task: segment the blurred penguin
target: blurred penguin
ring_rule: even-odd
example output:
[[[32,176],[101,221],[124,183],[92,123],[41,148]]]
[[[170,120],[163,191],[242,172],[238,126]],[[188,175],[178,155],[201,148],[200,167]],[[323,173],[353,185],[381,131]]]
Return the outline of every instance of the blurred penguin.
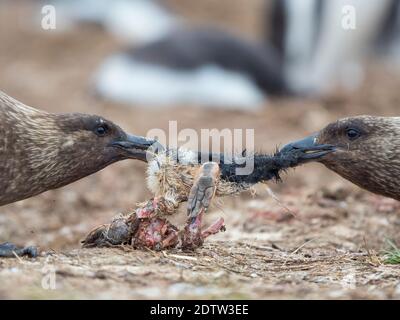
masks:
[[[164,37],[148,44],[130,49],[125,52],[116,54],[107,59],[96,74],[95,85],[97,93],[104,98],[134,104],[160,106],[182,104],[188,104],[206,106],[214,106],[235,109],[255,110],[262,106],[267,95],[279,95],[286,91],[280,60],[274,49],[270,46],[248,40],[214,27],[198,27],[194,28],[180,28],[172,31]]]
[[[54,0],[57,11],[61,13],[61,19],[67,23],[86,22],[99,24],[114,35],[124,40],[128,48],[109,57],[105,60],[94,75],[93,84],[97,95],[107,100],[142,106],[152,106],[197,105],[233,109],[256,110],[264,105],[267,96],[281,94],[287,92],[282,71],[280,58],[271,46],[251,41],[216,27],[189,27],[185,22],[168,11],[161,1],[151,0]]]
[[[353,90],[359,86],[363,78],[362,60],[372,51],[373,44],[388,14],[393,0],[371,0],[367,3],[362,0],[274,0],[272,21],[274,21],[272,27],[273,41],[284,58],[285,74],[288,84],[293,91],[301,94],[322,95],[335,88],[340,87],[347,90]],[[354,23],[349,25],[343,20],[354,18]]]
[[[396,0],[392,0],[389,9],[386,14],[380,31],[376,39],[375,46],[376,50],[379,55],[384,57],[385,60],[389,62],[391,69],[393,66],[393,64],[400,66],[400,1]]]

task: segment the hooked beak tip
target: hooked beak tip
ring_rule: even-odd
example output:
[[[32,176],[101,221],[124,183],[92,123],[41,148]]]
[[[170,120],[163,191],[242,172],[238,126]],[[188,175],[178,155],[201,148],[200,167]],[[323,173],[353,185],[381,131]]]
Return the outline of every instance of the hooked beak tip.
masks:
[[[318,144],[317,139],[317,135],[316,134],[307,137],[303,139],[290,143],[284,146],[279,152],[281,154],[291,154],[295,156],[299,164],[309,161],[316,161],[323,158],[326,155],[336,150],[336,147],[334,145],[326,144]]]
[[[141,136],[130,135],[128,134],[125,139],[120,139],[111,143],[112,146],[121,149],[125,152],[127,156],[132,158],[144,160],[146,159],[146,153],[157,141],[153,139],[146,138]]]

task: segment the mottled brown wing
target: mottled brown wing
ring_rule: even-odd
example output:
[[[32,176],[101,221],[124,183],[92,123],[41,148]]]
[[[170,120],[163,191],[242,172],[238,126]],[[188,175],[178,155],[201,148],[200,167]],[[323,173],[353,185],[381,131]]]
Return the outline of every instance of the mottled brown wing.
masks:
[[[189,194],[188,198],[187,209],[187,213],[190,218],[194,218],[202,212],[206,212],[215,194],[217,184],[220,176],[220,172],[219,165],[214,162],[207,162],[200,167]]]

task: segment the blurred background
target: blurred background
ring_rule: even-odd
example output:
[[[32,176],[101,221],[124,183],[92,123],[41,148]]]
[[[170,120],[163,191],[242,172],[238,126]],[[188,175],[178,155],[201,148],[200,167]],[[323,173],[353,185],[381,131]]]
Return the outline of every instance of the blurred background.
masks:
[[[0,0],[0,90],[29,105],[51,112],[81,112],[99,114],[119,124],[129,132],[144,135],[152,128],[168,129],[168,120],[178,120],[178,129],[225,128],[255,129],[256,150],[271,153],[278,146],[320,129],[337,118],[359,114],[398,116],[400,100],[400,32],[399,1],[369,0],[368,6],[361,6],[362,0],[345,1],[304,0],[300,1],[244,0],[60,0],[54,1]],[[47,249],[77,248],[80,240],[92,227],[108,221],[119,212],[128,213],[137,203],[151,196],[144,186],[145,163],[124,161],[69,186],[0,208],[0,241],[7,240],[25,244],[38,244]],[[282,200],[302,217],[313,217],[315,231],[336,239],[332,241],[355,249],[367,231],[377,237],[370,240],[373,246],[380,247],[383,237],[399,235],[389,227],[399,222],[395,214],[373,216],[383,200],[358,189],[318,164],[311,164],[288,172],[279,185],[271,182],[270,186]],[[288,234],[303,236],[307,231],[295,223],[261,188],[255,200],[248,195],[224,200],[224,211],[215,210],[227,220],[228,230],[220,239],[249,238],[288,245]],[[56,29],[42,28],[43,20],[49,12],[47,5],[54,6],[56,14]],[[382,209],[390,212],[396,206],[389,201],[389,209]],[[355,30],[352,18],[352,8],[355,9]],[[315,200],[316,196],[327,201],[321,203]],[[343,227],[336,233],[339,223]]]

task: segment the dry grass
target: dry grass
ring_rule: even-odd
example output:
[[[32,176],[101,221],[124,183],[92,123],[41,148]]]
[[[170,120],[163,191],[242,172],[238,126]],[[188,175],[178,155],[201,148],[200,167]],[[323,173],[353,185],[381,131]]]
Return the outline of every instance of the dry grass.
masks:
[[[324,298],[400,298],[398,283],[400,271],[397,267],[385,265],[370,266],[366,252],[344,252],[340,250],[301,249],[301,253],[286,252],[272,248],[270,244],[258,241],[256,245],[251,241],[215,241],[209,243],[195,253],[183,253],[178,251],[152,252],[115,249],[87,249],[73,250],[66,253],[54,253],[34,261],[25,260],[21,263],[14,260],[2,261],[0,275],[3,284],[2,289],[7,298],[122,298],[147,299],[158,298],[205,299],[224,298],[228,299],[281,298],[317,299]],[[56,271],[56,290],[45,290],[41,287],[46,266],[54,267]]]

